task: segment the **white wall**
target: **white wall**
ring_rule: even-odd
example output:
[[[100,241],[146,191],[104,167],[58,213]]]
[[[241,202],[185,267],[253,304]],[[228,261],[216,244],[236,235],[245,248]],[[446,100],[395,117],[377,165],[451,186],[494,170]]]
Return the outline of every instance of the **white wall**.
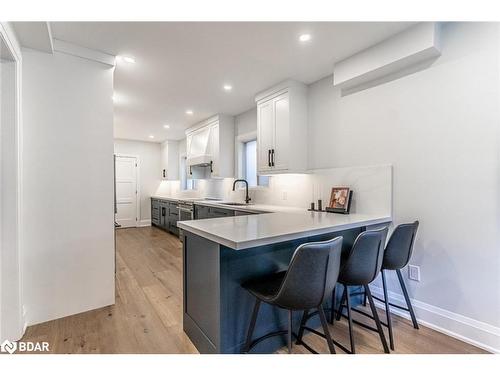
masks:
[[[249,110],[235,117],[235,134],[236,136],[253,132],[257,132],[257,110],[255,106]]]
[[[47,54],[29,50],[23,50],[23,211],[23,265],[24,297],[29,325],[109,305],[114,303],[114,239],[113,180],[113,69],[105,65],[61,53]]]
[[[115,154],[121,154],[138,156],[140,161],[139,166],[139,180],[140,202],[140,217],[139,226],[150,225],[151,221],[151,204],[150,197],[155,194],[161,183],[161,172],[160,145],[159,143],[135,141],[115,139],[114,144],[114,148]]]
[[[499,129],[500,125],[499,28],[497,24],[479,23],[449,23],[442,27],[442,56],[428,69],[388,83],[341,98],[339,89],[333,87],[331,76],[310,85],[309,93],[309,168],[318,168],[379,164],[394,164],[394,223],[400,223],[418,219],[421,223],[411,263],[421,266],[421,282],[407,281],[410,295],[417,300],[417,314],[434,324],[492,349],[500,350],[500,286],[499,195]],[[399,295],[399,287],[390,288]]]

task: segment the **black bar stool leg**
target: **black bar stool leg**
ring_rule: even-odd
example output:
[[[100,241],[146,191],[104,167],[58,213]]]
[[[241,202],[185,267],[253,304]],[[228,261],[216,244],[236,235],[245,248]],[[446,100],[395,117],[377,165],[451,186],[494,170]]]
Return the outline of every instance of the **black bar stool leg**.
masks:
[[[350,338],[351,354],[355,354],[355,346],[353,334],[353,326],[351,310],[351,303],[347,285],[344,286],[345,293],[344,291],[347,306],[348,314],[349,334]]]
[[[394,350],[394,342],[392,324],[390,309],[388,292],[387,291],[387,284],[385,274],[385,270],[381,270],[383,289],[386,314],[387,323],[389,335],[389,339],[390,345],[391,350]]]
[[[289,310],[288,313],[288,331],[287,335],[288,349],[288,353],[291,354],[292,350],[292,310]]]
[[[322,306],[320,305],[318,308],[320,318],[322,326],[329,349],[331,354],[336,354],[336,353],[330,333],[328,327],[325,314]]]
[[[365,288],[372,313],[374,319],[376,324],[377,328],[384,350],[385,353],[390,353],[380,321],[376,309],[370,290],[367,285]]]
[[[346,296],[348,295],[347,291],[347,287],[348,286],[344,285],[344,289],[342,297],[340,301],[339,307],[337,311],[336,320],[339,321],[340,321],[341,315],[342,315],[343,305],[346,300]]]
[[[399,281],[401,288],[403,292],[406,303],[411,317],[413,325],[415,329],[419,329],[419,327],[409,296],[403,279],[400,269],[396,270],[396,271]]]
[[[250,323],[247,334],[247,338],[244,350],[244,353],[248,353],[250,349],[252,342],[252,337],[256,322],[261,302],[258,298],[256,300],[252,314]]]
[[[335,316],[336,295],[336,287],[334,287],[332,293],[332,299],[331,306],[329,323],[333,325],[334,324]]]
[[[296,342],[296,344],[301,344],[302,342],[303,335],[304,331],[304,328],[308,318],[309,312],[309,310],[304,310],[300,325],[298,334]]]

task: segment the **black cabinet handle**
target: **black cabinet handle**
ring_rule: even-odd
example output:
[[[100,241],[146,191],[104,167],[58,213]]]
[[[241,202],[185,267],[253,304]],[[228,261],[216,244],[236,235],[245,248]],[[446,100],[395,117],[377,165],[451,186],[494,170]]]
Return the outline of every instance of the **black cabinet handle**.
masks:
[[[163,178],[167,177],[166,176],[166,171],[167,170],[163,169]]]
[[[271,166],[275,167],[273,166],[275,166],[274,157],[274,149],[272,149],[271,152]]]
[[[271,150],[268,150],[268,166],[271,167]]]

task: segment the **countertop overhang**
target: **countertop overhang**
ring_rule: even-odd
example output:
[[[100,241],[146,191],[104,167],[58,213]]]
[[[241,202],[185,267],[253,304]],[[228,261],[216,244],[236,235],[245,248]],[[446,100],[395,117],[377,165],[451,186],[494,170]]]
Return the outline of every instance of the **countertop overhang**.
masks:
[[[346,215],[324,212],[313,212],[305,210],[301,211],[297,210],[293,212],[277,212],[254,215],[217,218],[176,222],[179,228],[233,249],[239,250],[281,242],[300,238],[367,226],[382,224],[389,224],[392,220],[391,216],[372,214],[352,214]]]

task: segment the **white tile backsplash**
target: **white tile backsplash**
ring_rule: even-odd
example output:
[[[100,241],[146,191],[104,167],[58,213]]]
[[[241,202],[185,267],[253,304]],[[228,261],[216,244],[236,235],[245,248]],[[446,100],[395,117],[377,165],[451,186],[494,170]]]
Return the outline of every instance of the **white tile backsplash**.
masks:
[[[392,214],[392,166],[388,165],[380,166],[335,168],[329,169],[313,170],[306,174],[288,174],[274,175],[269,178],[269,187],[261,187],[249,190],[253,203],[294,207],[309,208],[312,201],[317,205],[317,200],[322,199],[324,207],[328,206],[331,188],[335,186],[348,186],[354,191],[351,212],[356,213],[369,213]],[[230,201],[243,201],[245,193],[244,189],[238,189],[233,193],[232,188],[234,179],[230,178],[216,179],[197,180],[197,189],[193,191],[180,191],[180,181],[163,181],[156,195],[191,198],[196,197],[202,198],[206,197],[217,198]],[[237,184],[242,188],[245,184]]]

